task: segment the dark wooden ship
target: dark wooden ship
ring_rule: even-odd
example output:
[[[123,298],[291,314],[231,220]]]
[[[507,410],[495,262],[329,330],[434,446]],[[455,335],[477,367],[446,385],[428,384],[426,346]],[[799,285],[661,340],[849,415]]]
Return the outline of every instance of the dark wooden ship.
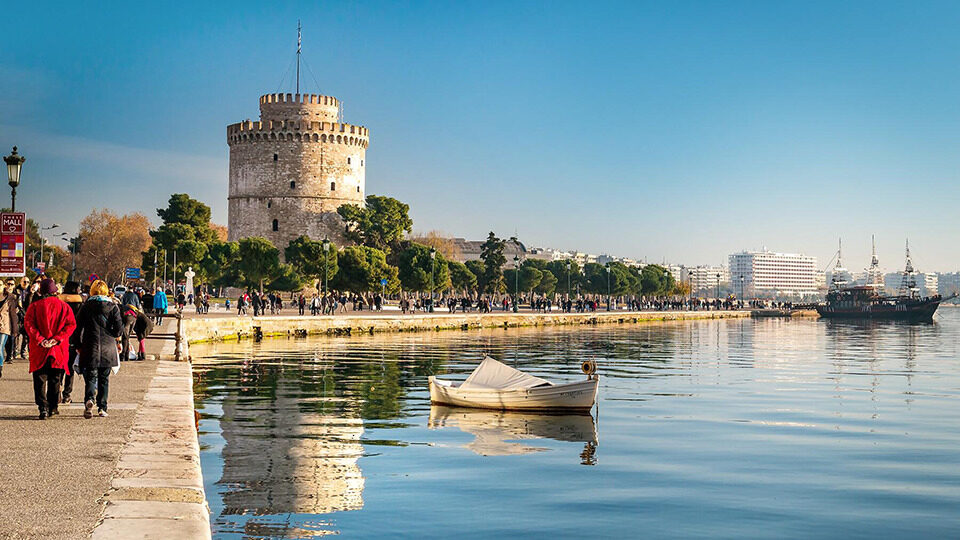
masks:
[[[898,295],[885,295],[880,292],[884,285],[878,281],[879,271],[875,248],[871,266],[867,273],[868,277],[874,276],[873,283],[857,286],[847,286],[842,282],[835,281],[826,297],[826,301],[814,306],[820,316],[826,318],[899,320],[908,321],[932,321],[935,313],[943,299],[940,295],[921,297],[916,281],[916,273],[913,267],[909,250],[909,244],[906,246],[906,263]],[[838,267],[840,267],[838,251]]]

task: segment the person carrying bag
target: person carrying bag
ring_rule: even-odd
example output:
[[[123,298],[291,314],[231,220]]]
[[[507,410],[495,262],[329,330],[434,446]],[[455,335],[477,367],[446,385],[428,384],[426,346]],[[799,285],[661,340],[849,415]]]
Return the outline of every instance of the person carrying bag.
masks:
[[[109,290],[105,282],[97,279],[91,286],[89,299],[81,306],[78,317],[79,335],[77,347],[79,351],[79,366],[85,381],[85,418],[92,418],[94,404],[98,406],[99,417],[106,417],[110,373],[119,367],[118,340],[123,334],[123,323],[119,306],[109,296]]]

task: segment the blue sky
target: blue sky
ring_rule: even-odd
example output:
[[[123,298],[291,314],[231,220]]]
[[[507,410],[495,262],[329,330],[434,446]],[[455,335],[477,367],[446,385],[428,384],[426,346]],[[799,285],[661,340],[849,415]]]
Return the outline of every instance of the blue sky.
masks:
[[[410,204],[416,228],[478,239],[491,230],[538,245],[690,264],[725,262],[729,252],[758,248],[813,254],[825,267],[842,235],[848,268],[868,265],[870,234],[876,232],[882,264],[892,269],[901,266],[904,237],[909,237],[920,270],[960,270],[960,253],[955,249],[960,220],[960,4],[905,2],[631,2],[619,3],[381,2],[230,3],[22,3],[0,23],[0,151],[17,144],[27,159],[17,205],[44,223],[56,221],[68,232],[94,207],[143,212],[153,218],[171,192],[186,192],[212,205],[215,221],[226,224],[227,158],[225,125],[256,116],[259,94],[293,90],[288,70],[295,51],[297,18],[304,26],[302,91],[335,95],[345,103],[345,120],[371,129],[366,192],[394,196]]]

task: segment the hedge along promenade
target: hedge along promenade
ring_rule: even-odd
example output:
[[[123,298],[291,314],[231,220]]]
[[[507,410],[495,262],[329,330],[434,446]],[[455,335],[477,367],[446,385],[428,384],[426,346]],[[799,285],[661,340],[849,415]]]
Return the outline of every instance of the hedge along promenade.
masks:
[[[654,311],[632,312],[625,311],[574,313],[551,312],[545,313],[520,312],[467,313],[387,314],[380,312],[355,312],[331,316],[270,316],[254,317],[223,314],[211,314],[200,316],[184,315],[183,332],[188,343],[295,336],[318,335],[357,335],[390,332],[407,332],[570,325],[631,324],[666,321],[742,318],[751,317],[748,310],[730,311]]]

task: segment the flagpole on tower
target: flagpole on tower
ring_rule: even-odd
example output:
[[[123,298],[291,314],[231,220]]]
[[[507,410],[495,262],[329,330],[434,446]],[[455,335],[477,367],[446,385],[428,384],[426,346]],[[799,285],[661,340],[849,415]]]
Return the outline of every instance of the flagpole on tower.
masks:
[[[296,93],[299,94],[299,87],[300,67],[301,45],[301,26],[299,18],[298,20],[298,41],[297,56]]]

